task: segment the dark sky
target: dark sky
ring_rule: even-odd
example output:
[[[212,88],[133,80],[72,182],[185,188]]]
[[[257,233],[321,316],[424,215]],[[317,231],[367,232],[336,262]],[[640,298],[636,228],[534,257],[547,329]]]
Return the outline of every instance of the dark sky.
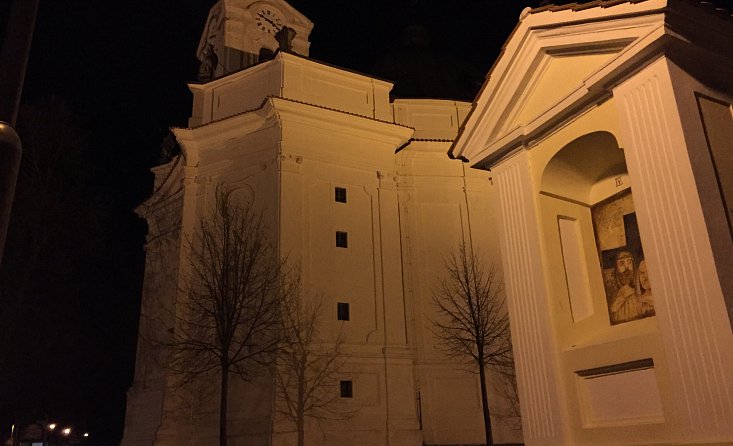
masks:
[[[146,1],[41,0],[41,4],[24,93],[28,101],[53,94],[66,101],[87,123],[96,141],[103,137],[105,155],[115,164],[113,178],[115,190],[131,206],[144,197],[149,187],[140,177],[139,166],[149,164],[156,156],[160,141],[170,126],[185,125],[190,109],[190,97],[185,82],[196,78],[198,63],[194,55],[202,29],[213,0],[187,1],[164,0]],[[315,23],[311,38],[311,57],[332,64],[367,73],[399,42],[402,28],[407,24],[420,23],[429,28],[434,52],[449,55],[469,64],[482,74],[486,72],[517,20],[524,2],[495,2],[487,0],[387,0],[365,1],[327,0],[294,0],[290,3]]]
[[[181,0],[41,0],[24,92],[23,101],[28,104],[53,104],[64,112],[30,115],[26,127],[32,129],[49,123],[64,128],[75,125],[85,141],[80,160],[57,182],[59,201],[69,200],[77,208],[94,201],[93,210],[82,210],[76,223],[48,221],[43,224],[62,228],[60,238],[81,241],[82,250],[67,247],[49,263],[61,257],[68,268],[47,273],[66,279],[33,285],[38,301],[60,309],[60,313],[40,319],[35,313],[22,321],[46,336],[49,347],[20,338],[5,340],[20,346],[11,350],[25,359],[13,362],[16,382],[3,381],[7,405],[0,404],[0,439],[15,417],[43,413],[50,418],[62,418],[92,432],[91,444],[114,445],[121,437],[126,389],[131,384],[140,293],[145,225],[131,211],[152,191],[149,170],[158,160],[160,145],[170,126],[185,126],[192,100],[185,83],[195,78],[198,67],[195,52],[212,0],[189,1]],[[402,28],[411,24],[422,24],[430,33],[432,54],[439,60],[450,58],[457,62],[451,66],[472,68],[484,76],[513,28],[524,6],[538,6],[540,1],[444,0],[293,0],[289,3],[316,23],[311,36],[311,57],[334,65],[370,74],[387,60],[399,58]],[[77,231],[95,235],[102,242],[95,244],[72,238]],[[86,178],[83,188],[65,187],[76,178]],[[25,257],[8,255],[17,264],[3,267],[12,270]],[[34,191],[28,189],[20,197],[32,201]],[[83,201],[68,196],[79,189]],[[0,10],[3,25],[8,2]],[[44,275],[48,264],[42,263],[39,275]],[[59,162],[59,171],[68,168]]]

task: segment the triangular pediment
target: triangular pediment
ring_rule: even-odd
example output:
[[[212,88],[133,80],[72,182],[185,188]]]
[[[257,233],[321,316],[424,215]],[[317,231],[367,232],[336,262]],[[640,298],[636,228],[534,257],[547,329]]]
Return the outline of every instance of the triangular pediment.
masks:
[[[568,96],[582,86],[586,78],[619,54],[621,47],[610,50],[603,48],[588,49],[579,55],[574,52],[560,52],[544,51],[537,55],[536,69],[527,73],[521,87],[515,94],[516,99],[510,103],[492,132],[491,138],[495,138],[516,128],[521,127],[532,121]]]
[[[506,43],[485,84],[474,103],[474,108],[464,124],[463,131],[449,153],[454,157],[467,159],[474,165],[492,157],[498,151],[508,149],[506,145],[520,145],[560,120],[567,119],[595,100],[599,100],[609,94],[607,80],[612,76],[628,71],[630,64],[640,65],[643,58],[649,56],[648,46],[657,44],[665,35],[665,0],[651,0],[638,3],[628,2],[606,2],[610,6],[561,10],[525,10],[514,32]]]

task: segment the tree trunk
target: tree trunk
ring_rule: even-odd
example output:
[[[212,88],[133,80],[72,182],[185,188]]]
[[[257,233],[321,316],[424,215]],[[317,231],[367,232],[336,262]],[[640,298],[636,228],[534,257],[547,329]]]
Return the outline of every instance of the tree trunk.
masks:
[[[493,446],[493,440],[491,424],[490,417],[490,411],[488,401],[486,381],[486,377],[485,368],[483,365],[479,365],[479,371],[481,394],[483,413],[485,430],[486,446]]]
[[[304,376],[299,376],[298,389],[298,400],[297,417],[296,424],[298,439],[298,446],[304,446],[304,428],[305,406],[305,380]]]
[[[219,441],[219,446],[227,446],[227,412],[228,403],[229,365],[222,365],[221,370],[220,400]]]
[[[298,435],[297,442],[298,446],[304,446],[304,420],[302,416],[298,416],[298,418],[296,422],[297,432],[297,437]]]

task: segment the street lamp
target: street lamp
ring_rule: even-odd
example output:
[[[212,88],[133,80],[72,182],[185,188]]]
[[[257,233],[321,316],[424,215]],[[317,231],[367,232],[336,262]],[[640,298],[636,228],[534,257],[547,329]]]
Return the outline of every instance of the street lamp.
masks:
[[[56,445],[60,445],[60,437],[67,438],[72,434],[72,428],[68,426],[65,427],[59,431],[56,431],[57,423],[53,422],[46,424],[43,441],[45,446],[51,444]]]
[[[21,142],[14,129],[17,116],[37,12],[39,0],[15,0],[9,8],[9,18],[6,25],[4,40],[0,53],[0,113],[0,160],[0,260],[1,262],[8,227],[22,151]]]
[[[57,426],[57,424],[52,422],[47,424],[46,425],[43,434],[43,442],[45,445],[49,437],[49,434],[53,432]]]

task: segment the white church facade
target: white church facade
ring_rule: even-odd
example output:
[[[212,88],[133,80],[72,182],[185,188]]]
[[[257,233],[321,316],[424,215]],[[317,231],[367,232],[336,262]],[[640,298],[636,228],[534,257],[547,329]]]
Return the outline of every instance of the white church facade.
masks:
[[[733,200],[733,22],[730,15],[687,0],[597,1],[582,5],[526,9],[473,104],[450,100],[388,99],[392,83],[308,60],[308,36],[314,24],[283,1],[220,0],[212,9],[198,51],[206,81],[190,84],[194,103],[188,127],[172,129],[183,152],[155,170],[155,191],[137,212],[148,221],[147,255],[135,380],[129,393],[123,446],[217,444],[218,413],[210,389],[176,390],[161,363],[160,341],[170,335],[186,259],[183,247],[222,182],[250,197],[264,213],[278,252],[301,265],[304,285],[323,294],[333,314],[321,331],[333,335],[343,327],[348,364],[343,377],[353,384],[351,419],[308,425],[307,445],[436,445],[484,443],[478,377],[445,357],[431,330],[432,293],[444,271],[443,259],[462,242],[475,247],[502,269],[511,325],[521,413],[521,430],[510,416],[514,406],[498,391],[502,380],[492,374],[489,384],[495,442],[535,445],[733,444],[733,232],[731,208]],[[229,413],[231,445],[295,445],[292,429],[273,414],[274,390],[266,380],[234,386]],[[284,25],[296,31],[288,51],[280,51],[273,32]],[[337,320],[338,305],[349,305],[349,321]]]

